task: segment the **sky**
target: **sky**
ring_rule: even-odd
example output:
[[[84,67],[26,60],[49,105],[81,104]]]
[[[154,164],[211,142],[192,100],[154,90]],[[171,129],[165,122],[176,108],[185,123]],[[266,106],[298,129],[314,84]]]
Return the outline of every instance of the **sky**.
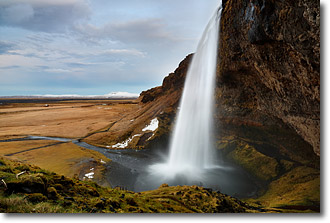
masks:
[[[70,0],[0,0],[0,96],[27,95],[59,94],[101,95],[116,91],[136,93],[161,85],[164,77],[175,70],[179,63],[189,54],[195,51],[199,40],[209,20],[219,4],[220,0]]]

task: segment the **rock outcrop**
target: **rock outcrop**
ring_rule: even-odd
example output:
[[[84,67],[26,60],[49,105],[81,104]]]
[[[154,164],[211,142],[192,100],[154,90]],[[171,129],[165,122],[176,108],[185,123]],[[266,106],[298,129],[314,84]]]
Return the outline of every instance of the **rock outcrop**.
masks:
[[[320,20],[320,10],[319,1],[300,0],[296,1],[254,0],[227,0],[224,4],[224,8],[221,21],[221,33],[219,42],[218,69],[216,96],[217,110],[216,117],[219,136],[218,145],[222,150],[225,157],[238,164],[258,178],[267,181],[269,185],[264,194],[256,200],[266,206],[305,208],[319,208],[320,185],[319,165],[320,145]]]
[[[286,1],[264,0],[227,0],[222,14],[220,43],[219,48],[219,67],[217,97],[222,118],[237,117],[246,122],[264,124],[266,117],[277,118],[292,129],[308,143],[312,146],[316,154],[320,154],[320,28],[320,11],[319,0],[290,0]]]

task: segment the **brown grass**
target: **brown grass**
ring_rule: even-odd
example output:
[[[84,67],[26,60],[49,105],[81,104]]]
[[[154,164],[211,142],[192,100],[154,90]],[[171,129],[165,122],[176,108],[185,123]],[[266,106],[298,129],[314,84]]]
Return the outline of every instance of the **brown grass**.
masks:
[[[104,168],[102,162],[101,164],[101,159],[106,162],[111,161],[103,155],[97,152],[79,147],[71,142],[57,145],[35,150],[24,152],[11,157],[19,160],[23,160],[30,164],[36,165],[44,169],[64,175],[72,178],[76,174],[82,176],[87,173],[91,172],[89,168],[94,168],[95,176],[96,181],[100,180]]]
[[[4,142],[0,142],[0,155],[4,156],[5,155],[18,152],[24,151],[30,149],[48,145],[55,143],[56,143],[56,141],[50,140],[29,140],[27,141],[22,141]]]
[[[83,137],[89,133],[100,129],[121,118],[126,113],[135,109],[139,105],[133,104],[124,104],[118,102],[105,101],[101,104],[100,102],[90,103],[92,102],[84,103],[80,102],[74,103],[60,103],[49,104],[49,107],[42,107],[44,104],[37,106],[33,103],[29,104],[15,104],[11,106],[0,107],[0,137],[12,135],[34,135],[51,136],[73,138]]]

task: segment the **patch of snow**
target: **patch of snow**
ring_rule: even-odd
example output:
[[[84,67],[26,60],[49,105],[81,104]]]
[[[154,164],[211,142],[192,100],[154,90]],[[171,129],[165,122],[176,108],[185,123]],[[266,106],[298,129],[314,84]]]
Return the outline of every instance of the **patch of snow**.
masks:
[[[85,174],[85,178],[86,177],[90,179],[93,179],[94,177],[94,172],[90,172],[90,173]]]
[[[107,163],[101,159],[100,162],[103,164]]]
[[[155,118],[151,120],[150,124],[146,126],[146,127],[141,130],[143,131],[156,131],[154,130],[158,129],[159,122],[157,118]]]
[[[132,119],[132,120],[129,121],[132,122],[136,119]]]
[[[94,177],[94,171],[93,173],[94,169],[95,168],[90,168],[90,172],[91,170],[92,172],[84,174],[86,175],[84,176],[90,179],[93,179]]]
[[[128,146],[129,142],[130,142],[135,138],[133,137],[141,136],[141,134],[137,134],[129,138],[121,143],[118,143],[112,146],[112,148],[126,148]]]

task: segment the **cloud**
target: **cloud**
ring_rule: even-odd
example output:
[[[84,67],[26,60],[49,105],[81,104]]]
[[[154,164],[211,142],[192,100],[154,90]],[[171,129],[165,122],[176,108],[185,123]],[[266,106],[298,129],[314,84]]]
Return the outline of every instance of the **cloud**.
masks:
[[[139,51],[135,49],[108,49],[110,50],[106,50],[102,53],[106,55],[115,55],[128,56],[132,56],[145,57],[146,53]]]
[[[83,0],[54,0],[50,1],[40,0],[29,0],[28,3],[35,6],[55,5],[67,5],[76,4],[80,2],[86,2]],[[27,0],[1,0],[0,2],[0,6],[6,6],[14,4],[23,4],[27,2]]]
[[[65,0],[57,1],[40,1],[35,0],[33,1],[14,0],[12,1],[3,1],[0,5],[0,26],[18,27],[29,30],[48,32],[65,32],[76,24],[88,19],[91,12],[89,5],[84,1],[73,0],[63,1]]]
[[[0,1],[0,94],[10,95],[16,92],[24,92],[33,91],[37,93],[63,91],[63,93],[72,93],[76,88],[78,94],[89,90],[91,94],[104,93],[112,91],[131,91],[138,92],[160,84],[164,76],[175,69],[180,61],[188,54],[195,50],[197,41],[212,10],[205,10],[205,5],[211,5],[219,0],[202,1],[198,0],[169,0],[163,1],[143,0],[0,0]],[[205,14],[202,21],[200,14]]]
[[[144,41],[167,40],[175,40],[172,36],[166,29],[166,25],[162,23],[161,19],[146,19],[142,20],[138,20],[115,24],[111,24],[105,27],[105,31],[110,34],[121,40],[126,41],[132,42],[139,41],[137,42]]]
[[[47,69],[43,70],[46,72],[55,73],[69,73],[73,72],[70,70],[58,68],[52,68],[51,69]]]
[[[0,55],[0,68],[5,67],[19,66],[21,67],[32,68],[36,66],[39,66],[44,65],[43,61],[40,60],[40,59],[32,57],[27,57],[19,55],[13,55],[3,54],[5,55]]]
[[[12,66],[10,66],[0,67],[0,69],[4,70],[8,70],[13,69],[20,68],[20,66],[14,65]]]
[[[113,41],[119,41],[126,44],[134,44],[141,43],[149,45],[152,44],[157,44],[167,42],[174,42],[178,40],[169,30],[169,28],[163,23],[161,19],[155,18],[148,19],[142,19],[123,22],[118,23],[114,23],[110,22],[102,26],[97,26],[90,24],[80,24],[74,27],[76,32],[80,34],[84,38],[91,40],[109,39]]]
[[[15,4],[17,5],[12,5],[3,9],[2,18],[6,20],[9,24],[19,24],[27,20],[30,20],[34,15],[34,10],[31,5],[25,4]]]
[[[10,50],[13,49],[14,45],[15,44],[12,44],[6,41],[1,41],[0,39],[0,55],[6,53]]]

